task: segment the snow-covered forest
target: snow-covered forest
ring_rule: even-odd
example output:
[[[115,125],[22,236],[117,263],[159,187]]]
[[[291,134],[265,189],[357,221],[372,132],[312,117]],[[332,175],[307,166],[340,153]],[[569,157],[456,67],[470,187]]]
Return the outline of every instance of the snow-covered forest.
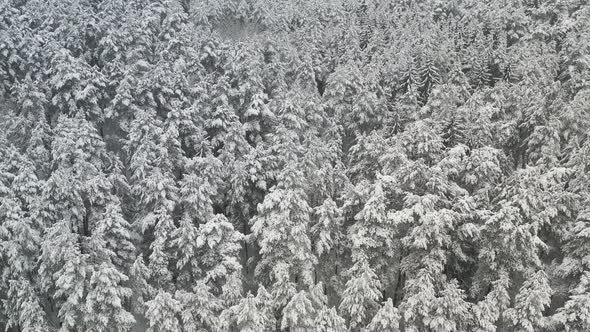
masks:
[[[205,332],[395,332],[590,331],[590,2],[581,0],[0,0],[0,330],[9,332],[102,331]]]

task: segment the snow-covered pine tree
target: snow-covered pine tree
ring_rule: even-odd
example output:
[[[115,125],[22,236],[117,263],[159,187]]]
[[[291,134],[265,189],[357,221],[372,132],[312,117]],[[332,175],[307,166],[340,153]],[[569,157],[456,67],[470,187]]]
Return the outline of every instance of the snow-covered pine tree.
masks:
[[[548,319],[544,315],[544,311],[550,304],[552,291],[548,283],[547,276],[542,270],[527,276],[514,300],[514,307],[507,310],[504,314],[506,318],[512,325],[515,329],[530,332],[544,328]]]
[[[220,326],[222,331],[236,332],[239,331],[253,332],[258,331],[272,330],[276,324],[274,320],[274,312],[268,304],[263,301],[269,300],[265,291],[262,286],[258,291],[258,295],[254,296],[250,293],[246,294],[237,304],[225,310],[220,317]]]
[[[367,332],[388,331],[395,332],[400,331],[400,323],[401,317],[397,308],[394,307],[393,303],[391,298],[388,298],[373,318],[370,323],[365,330]]]
[[[40,273],[44,281],[44,289],[52,299],[59,311],[58,316],[63,325],[71,329],[93,329],[100,331],[114,324],[120,324],[121,331],[129,330],[135,321],[125,308],[124,303],[131,294],[128,288],[122,286],[127,280],[125,267],[118,255],[132,255],[131,237],[127,229],[128,225],[120,214],[111,211],[110,217],[114,217],[115,221],[103,217],[108,212],[109,204],[120,204],[114,193],[114,185],[111,180],[116,177],[116,168],[111,170],[114,174],[107,174],[109,161],[111,157],[105,150],[104,143],[93,126],[81,117],[68,118],[64,116],[60,118],[57,128],[59,133],[53,142],[52,153],[55,170],[45,184],[43,196],[44,209],[42,213],[47,230],[43,238]],[[120,264],[121,271],[117,270],[116,264]],[[113,249],[122,251],[115,253]]]
[[[27,331],[39,331],[48,329],[47,316],[43,307],[42,294],[38,286],[38,257],[41,251],[41,236],[42,226],[39,222],[39,205],[37,199],[41,189],[42,181],[38,180],[33,171],[32,163],[10,146],[6,149],[0,150],[3,160],[0,171],[0,260],[4,266],[0,271],[3,287],[0,288],[4,299],[2,307],[2,311],[6,318],[6,328],[20,328]]]
[[[282,313],[281,329],[296,332],[305,332],[314,331],[316,327],[314,323],[314,319],[317,314],[312,302],[309,297],[308,293],[305,291],[300,291],[292,297],[283,310]]]
[[[181,305],[179,301],[175,299],[172,295],[164,290],[160,289],[157,293],[154,298],[145,303],[146,309],[145,315],[148,320],[149,324],[147,331],[152,332],[165,332],[182,331],[179,317],[181,310]]]
[[[312,251],[311,242],[308,236],[308,232],[312,210],[307,203],[305,193],[301,187],[302,174],[290,166],[283,172],[284,180],[271,190],[258,209],[259,213],[253,220],[252,230],[258,240],[261,258],[256,268],[257,274],[263,280],[270,281],[275,308],[282,309],[296,293],[296,287],[303,285],[311,285],[313,281],[313,271],[316,258]]]
[[[137,229],[144,233],[144,245],[149,247],[148,261],[147,265],[150,270],[151,280],[157,288],[169,288],[172,277],[170,264],[172,233],[175,228],[173,217],[178,191],[173,162],[167,157],[170,155],[164,139],[164,131],[155,111],[149,110],[138,110],[131,124],[126,150],[130,157],[129,165],[131,190],[137,201],[135,208],[136,214],[134,223]]]
[[[577,286],[570,291],[570,297],[562,308],[561,307],[553,318],[567,331],[577,332],[586,330],[590,328],[590,317],[589,313],[590,303],[590,273],[584,271]]]
[[[366,257],[359,255],[354,264],[348,272],[352,278],[347,282],[344,290],[342,294],[342,300],[338,308],[342,315],[347,318],[348,326],[353,330],[357,330],[362,328],[368,324],[379,309],[379,300],[382,296],[381,291],[381,284],[377,276],[369,265]]]

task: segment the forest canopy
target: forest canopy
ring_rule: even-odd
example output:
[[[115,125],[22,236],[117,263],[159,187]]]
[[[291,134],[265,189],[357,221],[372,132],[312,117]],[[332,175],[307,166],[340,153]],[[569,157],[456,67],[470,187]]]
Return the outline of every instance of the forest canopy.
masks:
[[[590,3],[586,0],[399,0],[0,0],[0,330],[15,332],[63,331],[238,332],[319,332],[590,331]]]

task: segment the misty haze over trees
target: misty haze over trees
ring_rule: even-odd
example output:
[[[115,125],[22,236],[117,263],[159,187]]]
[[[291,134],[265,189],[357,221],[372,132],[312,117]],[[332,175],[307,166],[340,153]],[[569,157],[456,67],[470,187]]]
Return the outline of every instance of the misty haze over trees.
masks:
[[[12,332],[76,331],[231,332],[381,332],[590,331],[590,3],[586,0],[399,0],[0,0],[0,330]]]

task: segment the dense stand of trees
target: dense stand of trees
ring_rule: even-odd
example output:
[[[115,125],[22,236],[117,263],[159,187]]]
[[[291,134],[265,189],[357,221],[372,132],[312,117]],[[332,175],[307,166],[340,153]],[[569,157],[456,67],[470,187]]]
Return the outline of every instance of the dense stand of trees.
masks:
[[[308,0],[2,0],[0,10],[0,329],[10,331],[186,331],[376,332],[381,331],[590,331],[590,4],[587,0],[452,1]]]

